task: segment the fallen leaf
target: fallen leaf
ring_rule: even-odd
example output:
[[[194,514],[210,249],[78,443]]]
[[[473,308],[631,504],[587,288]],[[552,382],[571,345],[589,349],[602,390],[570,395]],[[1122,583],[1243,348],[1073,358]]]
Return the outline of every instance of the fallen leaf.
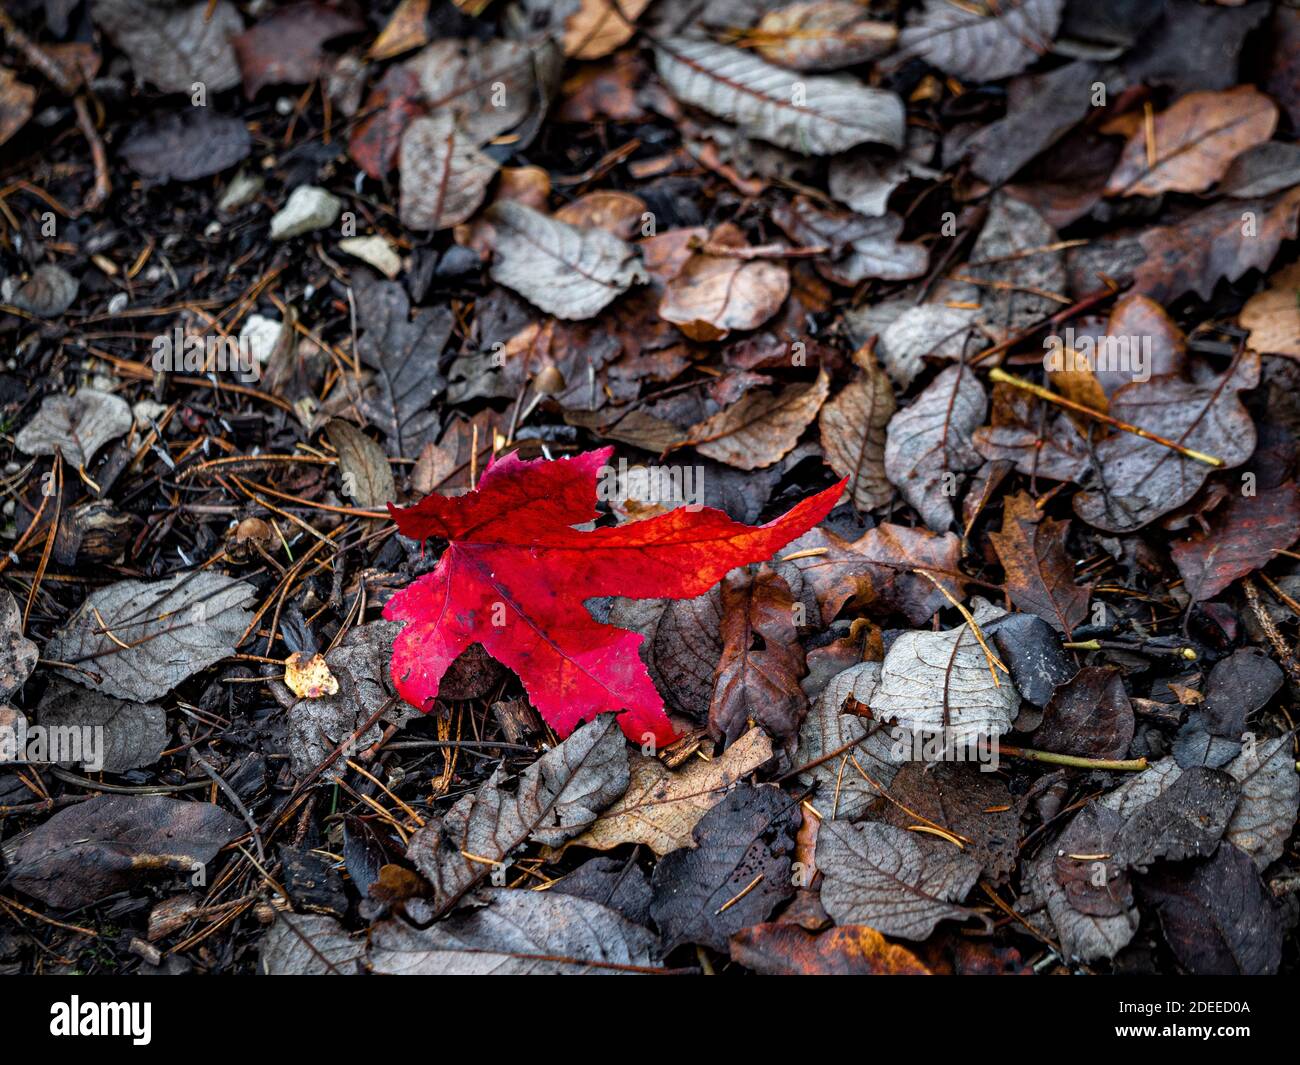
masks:
[[[217,852],[246,830],[243,820],[214,805],[155,796],[98,795],[60,811],[27,833],[5,840],[3,848],[11,883],[19,890],[64,911],[90,905],[115,892],[128,890],[152,877],[190,878],[216,856]]]
[[[766,13],[746,36],[766,59],[791,69],[807,71],[826,71],[857,65],[889,52],[897,41],[898,31],[892,23],[872,19],[860,5],[849,0],[800,0]]]
[[[833,676],[813,702],[801,729],[794,759],[803,783],[817,786],[814,801],[823,818],[854,820],[881,794],[879,787],[889,788],[899,767],[890,759],[891,739],[878,723],[844,708],[849,699],[864,707],[869,705],[879,681],[880,662],[861,662]]]
[[[665,745],[675,736],[637,650],[643,637],[594,622],[580,603],[583,598],[616,594],[631,598],[688,598],[702,594],[734,567],[766,558],[827,514],[841,488],[826,489],[767,525],[753,529],[736,524],[719,511],[677,509],[648,520],[581,533],[569,526],[595,518],[596,483],[613,450],[605,449],[560,462],[522,461],[512,455],[491,464],[474,492],[454,500],[431,495],[412,507],[392,510],[400,531],[413,539],[441,538],[450,541],[437,568],[388,600],[385,618],[408,623],[394,648],[393,675],[399,691],[414,706],[425,708],[438,693],[439,680],[453,659],[471,643],[480,642],[491,655],[520,674],[534,706],[561,735],[567,735],[579,721],[606,710],[629,710],[620,719],[626,733],[639,742],[646,731]]]
[[[740,783],[700,819],[693,832],[695,847],[678,849],[664,856],[655,867],[651,882],[655,893],[649,910],[662,933],[666,952],[683,943],[698,943],[726,952],[730,935],[767,919],[776,905],[794,895],[791,868],[796,832],[801,821],[798,803],[775,786]]]
[[[849,287],[868,279],[905,280],[922,276],[928,267],[929,255],[924,245],[898,241],[904,223],[902,217],[888,212],[878,217],[869,218],[835,208],[821,207],[807,196],[796,196],[788,206],[781,203],[773,212],[773,220],[795,240],[808,247],[827,246],[829,254],[816,260],[816,268],[828,281]]]
[[[1232,197],[1248,199],[1268,196],[1300,184],[1300,146],[1277,141],[1267,141],[1245,151],[1234,159],[1219,184],[1219,191]]]
[[[1254,494],[1233,494],[1227,503],[1211,516],[1208,529],[1188,540],[1174,543],[1170,549],[1170,554],[1182,577],[1188,594],[1194,603],[1213,598],[1234,582],[1273,561],[1280,551],[1290,548],[1300,536],[1300,490],[1294,482],[1290,481],[1276,488],[1260,490]]]
[[[317,699],[323,696],[338,694],[339,686],[338,680],[334,677],[324,656],[319,653],[309,656],[294,651],[286,660],[284,682],[291,692],[300,699]]]
[[[615,719],[606,715],[577,729],[565,742],[545,753],[510,783],[502,766],[475,793],[463,797],[440,818],[429,822],[411,837],[406,857],[434,887],[433,908],[438,915],[447,913],[496,868],[506,869],[512,852],[529,840],[555,847],[591,826],[598,814],[625,792],[630,782],[626,746]]]
[[[400,217],[403,225],[413,229],[437,231],[456,226],[470,218],[483,202],[487,189],[498,169],[498,163],[480,150],[479,146],[460,131],[450,112],[440,112],[432,116],[415,118],[407,127],[401,138],[399,161],[400,187]]]
[[[1206,857],[1215,851],[1239,800],[1239,785],[1229,773],[1196,765],[1187,769],[1160,795],[1134,812],[1115,837],[1115,860],[1142,871],[1157,860],[1176,862],[1189,858]]]
[[[398,4],[389,17],[367,54],[370,59],[377,60],[389,59],[424,45],[428,42],[428,17],[431,0],[399,0]]]
[[[854,355],[854,361],[863,372],[821,408],[819,419],[820,440],[828,464],[839,476],[848,478],[848,492],[854,506],[862,512],[886,504],[893,498],[893,489],[885,475],[884,456],[887,426],[896,408],[892,387],[868,348]]]
[[[690,428],[682,446],[692,446],[702,455],[744,470],[751,470],[770,466],[792,450],[806,427],[816,418],[829,390],[829,380],[824,370],[812,384],[791,384],[779,392],[751,391],[738,402]]]
[[[904,110],[901,100],[893,93],[868,87],[850,76],[803,76],[775,66],[743,50],[717,44],[706,38],[670,37],[656,41],[657,72],[678,99],[738,125],[742,133],[806,155],[833,155],[865,142],[900,148],[904,140]]]
[[[234,643],[242,636],[253,616],[243,608],[257,596],[250,585],[211,571],[182,572],[158,581],[123,580],[95,590],[46,645],[45,657],[68,664],[67,677],[95,690],[126,699],[145,701],[163,696],[193,674],[234,653]]]
[[[1297,774],[1291,735],[1284,735],[1274,739],[1243,745],[1242,753],[1225,768],[1241,785],[1241,796],[1224,837],[1249,855],[1261,870],[1282,856],[1300,810],[1300,778]]]
[[[915,571],[923,569],[932,574],[954,598],[963,596],[963,575],[960,570],[961,543],[954,533],[938,535],[923,529],[884,523],[866,531],[857,541],[848,542],[826,529],[816,528],[793,542],[776,567],[815,619],[819,615],[823,626],[829,626],[846,602],[880,612],[895,611],[916,625],[923,624],[949,601],[935,585]]]
[[[1224,468],[1237,466],[1248,460],[1256,444],[1255,427],[1238,394],[1259,384],[1259,356],[1248,350],[1236,358],[1223,375],[1196,383],[1170,375],[1125,385],[1111,397],[1111,416],[1221,460]],[[1155,442],[1124,432],[1116,432],[1096,445],[1094,471],[1101,486],[1074,495],[1074,512],[1094,527],[1113,532],[1132,532],[1191,500],[1204,482],[1212,467]]]
[[[0,68],[0,144],[4,143],[25,126],[33,113],[37,92],[35,88],[18,80],[13,71],[7,68]]]
[[[792,923],[761,923],[733,934],[730,941],[730,956],[732,961],[762,975],[909,975],[918,976],[931,975],[930,970],[907,948],[890,942],[873,928],[863,925],[846,925],[815,934]]]
[[[307,0],[276,10],[247,30],[231,39],[243,76],[245,95],[251,99],[266,85],[299,85],[316,80],[325,68],[324,44],[333,38],[358,33],[365,28],[365,22],[343,11]]]
[[[959,474],[981,464],[970,435],[984,420],[988,407],[984,390],[975,374],[964,366],[952,366],[942,372],[910,405],[895,414],[888,425],[884,467],[888,478],[935,532],[946,533],[954,518],[953,502]]]
[[[56,318],[65,313],[76,300],[79,292],[79,282],[61,267],[51,264],[44,264],[36,268],[29,278],[15,289],[9,298],[14,307],[42,318]]]
[[[48,690],[37,711],[37,723],[48,731],[63,729],[85,736],[93,729],[95,737],[92,751],[83,738],[83,758],[59,764],[79,764],[93,771],[123,773],[156,763],[168,745],[169,735],[165,711],[159,705],[128,702],[56,680]]]
[[[562,319],[577,320],[593,317],[627,289],[646,280],[634,249],[603,229],[571,226],[518,203],[506,201],[493,204],[487,216],[497,230],[497,242],[491,272],[493,279],[517,292],[541,309]]]
[[[630,922],[611,909],[585,899],[553,892],[499,889],[487,892],[488,906],[419,929],[394,919],[371,929],[368,962],[371,972],[388,975],[616,975],[651,971],[661,968],[656,939],[649,931]]]
[[[644,870],[632,860],[623,861],[604,857],[597,857],[588,860],[571,873],[563,877],[550,888],[552,892],[579,897],[613,909],[635,925],[648,925],[650,918],[650,905],[653,895],[649,880]]]
[[[976,914],[956,903],[964,900],[980,875],[980,865],[948,842],[924,838],[892,826],[869,822],[854,824],[841,820],[823,820],[817,839],[816,866],[822,875],[821,902],[838,926],[866,924],[883,934],[913,940],[925,940],[941,920],[965,921]]]
[[[880,683],[870,705],[875,716],[919,733],[953,734],[959,737],[994,737],[1009,731],[1019,705],[1019,696],[1009,676],[998,669],[992,664],[967,623],[949,631],[907,631],[898,636],[888,650],[882,668]],[[1007,615],[1003,611],[977,598],[972,615],[981,627]]]
[[[352,937],[337,918],[323,915],[280,912],[259,947],[259,972],[273,976],[352,975],[358,973],[366,951],[365,939]]]
[[[243,21],[236,7],[227,0],[203,0],[166,7],[144,0],[97,0],[89,7],[93,20],[127,56],[138,81],[151,83],[161,91],[190,94],[198,82],[209,92],[217,93],[241,84],[240,70],[231,40],[243,31]]]
[[[642,843],[661,855],[693,844],[693,829],[703,815],[723,798],[729,788],[772,758],[771,741],[762,729],[755,727],[728,746],[721,755],[707,760],[692,757],[680,770],[669,770],[656,758],[631,754],[630,784],[623,796],[603,812],[583,834],[573,839],[570,844],[604,851],[626,843]]]
[[[395,481],[387,458],[379,446],[351,423],[335,417],[327,422],[325,428],[326,435],[337,454],[343,493],[358,507],[368,509],[378,508],[395,500],[397,495]]]
[[[1252,296],[1240,312],[1239,319],[1241,326],[1249,331],[1248,345],[1262,354],[1278,354],[1300,359],[1300,264],[1293,264],[1270,277],[1268,288]]]
[[[1295,240],[1300,209],[1300,186],[1272,200],[1245,200],[1211,205],[1180,221],[1177,225],[1155,226],[1144,231],[1139,239],[1143,256],[1133,275],[1133,291],[1160,301],[1170,301],[1192,290],[1207,301],[1219,280],[1236,281],[1250,269],[1266,270],[1284,240]]]
[[[248,157],[252,149],[252,141],[243,122],[232,116],[220,114],[208,108],[187,108],[182,111],[153,116],[135,125],[120,147],[119,153],[137,174],[160,182],[177,181],[188,182],[211,176],[231,167]]]
[[[12,593],[6,589],[0,589],[0,701],[5,700],[21,689],[37,664],[39,653],[37,645],[23,635],[22,613]]]
[[[798,682],[806,672],[803,648],[799,642],[795,622],[795,602],[785,581],[765,566],[754,575],[744,570],[725,577],[721,586],[721,629],[723,648],[716,669],[709,713],[709,731],[715,741],[732,743],[753,723],[761,725],[777,742],[792,741],[807,710],[807,700]]]
[[[1281,964],[1284,930],[1278,907],[1249,857],[1229,843],[1221,844],[1210,859],[1187,866],[1165,866],[1139,884],[1142,898],[1154,905],[1165,939],[1184,969],[1194,975],[1273,975]]]
[[[739,253],[748,247],[739,228],[729,223],[714,229],[709,241],[711,247],[737,249],[737,255],[713,254],[703,249],[693,253],[667,284],[659,306],[659,314],[693,340],[708,341],[724,339],[733,331],[755,329],[776,314],[788,296],[790,287],[789,271],[783,263],[745,257]]]
[[[635,21],[649,5],[649,0],[579,0],[577,10],[567,17],[564,24],[563,48],[566,56],[581,60],[591,60],[605,57],[629,41],[635,33]]]
[[[1070,522],[1048,519],[1025,492],[1005,498],[1001,532],[990,532],[989,537],[1004,571],[1007,592],[1017,609],[1039,615],[1071,639],[1073,629],[1087,617],[1092,585],[1080,586],[1074,583],[1074,566],[1065,550]]]
[[[1087,758],[1120,759],[1125,757],[1134,734],[1135,722],[1132,708],[1120,672],[1112,667],[1085,666],[1072,678],[1057,689],[1046,704],[1042,723],[1034,733],[1034,745],[1045,750]]]
[[[438,420],[428,406],[446,384],[438,362],[452,331],[452,314],[446,306],[418,309],[412,317],[408,296],[400,283],[377,280],[363,270],[352,275],[360,335],[357,351],[364,364],[376,371],[373,389],[363,395],[361,409],[366,418],[384,432],[394,457],[415,458],[425,445],[438,437]]]
[[[1050,50],[1061,20],[1065,0],[1004,0],[998,3],[955,4],[945,0],[926,0],[923,11],[913,14],[900,37],[902,52],[919,56],[945,73],[977,82],[992,81],[1018,74]]]

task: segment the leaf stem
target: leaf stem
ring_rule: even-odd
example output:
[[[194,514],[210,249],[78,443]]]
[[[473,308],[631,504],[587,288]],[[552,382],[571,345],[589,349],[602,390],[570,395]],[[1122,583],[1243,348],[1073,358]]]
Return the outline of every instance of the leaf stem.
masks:
[[[1149,768],[1146,757],[1129,760],[1118,760],[1096,759],[1061,754],[1050,752],[1004,745],[999,745],[998,750],[999,754],[1031,761],[1077,768],[1103,770],[1132,771],[1141,771]]]

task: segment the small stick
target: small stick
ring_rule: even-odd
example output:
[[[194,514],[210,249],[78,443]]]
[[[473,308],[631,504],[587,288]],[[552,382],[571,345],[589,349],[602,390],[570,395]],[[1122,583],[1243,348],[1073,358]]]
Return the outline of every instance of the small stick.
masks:
[[[1223,467],[1223,459],[1184,446],[1134,425],[1119,420],[1068,399],[1048,389],[1006,372],[999,367],[995,367],[988,372],[990,380],[1007,384],[1027,392],[1043,400],[1085,415],[1115,428],[1154,442],[1177,452],[1185,457],[1213,467]]]
[[[1141,771],[1149,768],[1146,757],[1129,760],[1118,760],[1096,759],[1066,755],[1026,748],[1003,745],[998,745],[998,754],[1036,762],[1086,769],[1128,771]]]

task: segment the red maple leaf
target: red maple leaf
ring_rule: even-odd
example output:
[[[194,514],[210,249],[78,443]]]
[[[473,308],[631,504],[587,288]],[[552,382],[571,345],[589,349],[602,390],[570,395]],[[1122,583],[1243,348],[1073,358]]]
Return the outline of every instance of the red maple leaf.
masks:
[[[474,642],[519,675],[534,706],[561,737],[567,737],[579,723],[607,711],[619,712],[624,733],[640,743],[649,732],[660,746],[675,738],[661,699],[637,651],[643,636],[593,620],[582,601],[590,597],[687,598],[701,595],[735,567],[765,559],[823,519],[843,493],[843,482],[801,502],[782,516],[758,528],[737,523],[719,510],[680,508],[644,521],[580,532],[570,527],[596,519],[596,483],[613,450],[608,448],[557,461],[522,461],[512,454],[488,466],[476,490],[456,498],[430,495],[408,508],[389,507],[400,532],[414,539],[440,538],[448,543],[436,568],[393,596],[383,610],[386,619],[406,623],[393,646],[392,674],[400,695],[414,706],[429,710],[446,669]]]

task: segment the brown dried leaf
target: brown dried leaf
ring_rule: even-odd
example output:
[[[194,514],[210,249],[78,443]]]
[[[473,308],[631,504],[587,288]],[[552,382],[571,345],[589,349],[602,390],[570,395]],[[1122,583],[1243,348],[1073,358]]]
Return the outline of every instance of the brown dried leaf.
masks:
[[[690,428],[684,446],[694,446],[700,454],[743,470],[753,470],[772,465],[793,449],[804,430],[816,417],[829,392],[829,378],[823,369],[813,384],[793,384],[776,393],[765,391],[752,391],[738,402]]]
[[[856,508],[866,511],[889,502],[893,497],[894,491],[885,474],[884,463],[886,428],[895,411],[895,401],[891,385],[868,348],[854,356],[863,372],[822,407],[819,417],[820,440],[827,462],[838,475],[850,478],[846,491]]]
[[[1001,532],[990,532],[989,537],[1005,573],[1006,589],[1016,607],[1038,615],[1072,639],[1072,629],[1087,617],[1091,585],[1080,586],[1074,583],[1074,564],[1065,550],[1070,522],[1048,519],[1027,494],[1022,492],[1005,499]]]
[[[890,52],[897,40],[898,30],[892,23],[873,20],[862,6],[849,0],[801,0],[764,14],[753,30],[746,32],[745,41],[754,44],[765,58],[782,66],[801,71],[828,71],[859,64]]]
[[[400,219],[406,227],[432,232],[453,227],[467,220],[479,208],[499,164],[480,150],[478,145],[457,127],[455,118],[446,110],[432,116],[415,118],[402,134],[399,158],[400,188]]]
[[[733,962],[764,975],[931,975],[930,970],[907,948],[890,942],[873,928],[863,925],[845,925],[816,935],[795,924],[774,922],[755,925],[733,935],[730,941],[730,955]]]

